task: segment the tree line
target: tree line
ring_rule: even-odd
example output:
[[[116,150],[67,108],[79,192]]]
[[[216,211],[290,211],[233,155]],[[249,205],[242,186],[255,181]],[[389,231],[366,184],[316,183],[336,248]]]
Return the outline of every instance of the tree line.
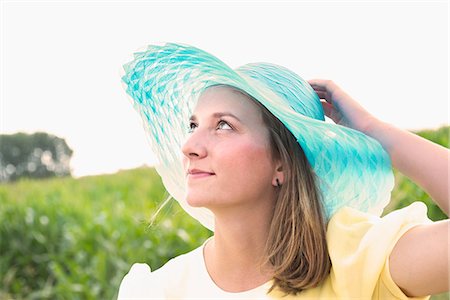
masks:
[[[71,176],[70,162],[73,152],[64,139],[44,132],[38,132],[31,134],[22,133],[8,134],[0,134],[0,182],[12,182],[24,177],[31,178],[42,178]]]

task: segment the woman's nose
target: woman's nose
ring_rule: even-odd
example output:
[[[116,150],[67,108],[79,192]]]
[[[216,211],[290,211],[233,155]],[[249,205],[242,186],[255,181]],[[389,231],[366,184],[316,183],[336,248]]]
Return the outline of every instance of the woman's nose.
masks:
[[[206,138],[204,134],[202,134],[201,130],[197,128],[194,132],[192,132],[186,140],[182,147],[182,151],[185,156],[190,159],[195,158],[201,158],[205,156],[206,156],[207,151],[205,146],[206,142]]]

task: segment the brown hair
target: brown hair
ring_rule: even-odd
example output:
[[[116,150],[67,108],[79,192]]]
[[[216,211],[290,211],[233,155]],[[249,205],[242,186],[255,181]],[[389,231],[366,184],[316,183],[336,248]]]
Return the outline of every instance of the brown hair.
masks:
[[[273,284],[269,292],[277,288],[286,294],[295,295],[303,290],[317,286],[329,275],[331,265],[326,242],[326,223],[323,213],[320,190],[318,189],[316,176],[296,139],[283,123],[255,99],[242,91],[238,90],[256,103],[260,107],[263,121],[269,131],[269,139],[273,159],[281,161],[284,174],[284,182],[279,189],[263,258],[263,265],[269,265],[273,272]]]

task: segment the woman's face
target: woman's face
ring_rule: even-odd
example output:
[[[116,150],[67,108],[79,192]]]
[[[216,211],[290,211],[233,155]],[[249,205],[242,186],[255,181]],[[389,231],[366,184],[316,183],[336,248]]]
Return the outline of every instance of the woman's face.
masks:
[[[272,159],[269,142],[269,133],[263,122],[260,110],[253,101],[230,87],[217,86],[208,89],[201,95],[190,121],[190,134],[182,149],[184,156],[184,165],[187,176],[187,201],[191,206],[212,208],[236,205],[249,205],[263,201],[274,201],[274,182],[276,185],[276,164]]]

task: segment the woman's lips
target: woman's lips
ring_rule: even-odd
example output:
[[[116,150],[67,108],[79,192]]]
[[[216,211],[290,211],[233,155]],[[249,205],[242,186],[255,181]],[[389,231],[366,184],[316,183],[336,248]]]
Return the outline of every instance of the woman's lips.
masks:
[[[201,170],[195,169],[191,169],[193,170],[189,170],[187,176],[188,178],[197,179],[204,178],[215,175],[215,173]]]

